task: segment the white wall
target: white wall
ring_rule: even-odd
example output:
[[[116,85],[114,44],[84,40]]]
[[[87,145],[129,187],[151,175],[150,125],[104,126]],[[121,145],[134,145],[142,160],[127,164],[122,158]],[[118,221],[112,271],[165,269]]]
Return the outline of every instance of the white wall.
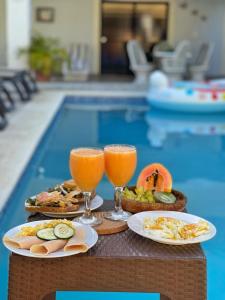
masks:
[[[5,36],[6,32],[5,19],[5,0],[0,0],[0,65],[5,65],[6,61],[6,45]]]
[[[46,36],[58,38],[64,47],[69,47],[73,43],[85,43],[89,44],[91,50],[92,72],[94,73],[98,72],[99,62],[99,48],[100,4],[99,0],[53,0],[33,0],[33,30],[41,33]],[[53,7],[55,10],[55,21],[52,23],[45,23],[37,22],[35,14],[38,7]]]
[[[24,68],[27,66],[26,59],[18,56],[18,52],[20,48],[23,48],[29,46],[31,33],[31,4],[30,0],[7,0],[6,3],[6,54],[7,66],[11,68]]]
[[[224,39],[225,35],[225,0],[188,0],[188,9],[183,9],[178,6],[180,2],[176,1],[171,1],[174,3],[173,14],[171,21],[173,24],[169,27],[171,27],[171,41],[175,43],[183,39],[188,39],[194,42],[203,41],[208,41],[212,42],[215,46],[214,53],[211,62],[209,71],[209,75],[219,75],[217,74],[225,75],[225,55],[223,55],[224,51],[222,50],[225,45]],[[194,9],[198,9],[200,16],[193,16],[190,12]],[[200,18],[201,15],[205,15],[209,18],[204,23]]]

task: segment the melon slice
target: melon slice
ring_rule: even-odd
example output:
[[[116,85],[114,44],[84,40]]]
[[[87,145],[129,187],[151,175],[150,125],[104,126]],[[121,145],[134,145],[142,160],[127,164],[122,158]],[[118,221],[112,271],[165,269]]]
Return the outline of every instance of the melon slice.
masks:
[[[153,163],[144,168],[141,172],[138,178],[137,185],[137,187],[144,187],[144,189],[148,190],[164,192],[171,192],[172,186],[172,177],[170,173],[162,164],[158,163]]]

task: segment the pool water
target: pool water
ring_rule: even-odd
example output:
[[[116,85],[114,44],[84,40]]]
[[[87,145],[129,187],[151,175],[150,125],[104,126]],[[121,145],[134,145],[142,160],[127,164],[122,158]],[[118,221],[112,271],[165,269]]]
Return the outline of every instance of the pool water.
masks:
[[[225,116],[221,114],[207,116],[170,113],[154,110],[149,111],[145,99],[106,99],[66,97],[65,101],[39,144],[10,198],[6,208],[1,214],[0,223],[0,236],[11,227],[24,222],[28,218],[23,206],[26,198],[70,177],[68,166],[68,160],[70,149],[79,146],[93,146],[102,147],[107,144],[120,143],[132,144],[137,147],[138,155],[138,167],[130,184],[135,184],[138,175],[142,168],[151,162],[162,162],[172,173],[175,188],[184,192],[188,198],[188,211],[205,218],[214,223],[217,228],[218,232],[214,239],[203,244],[204,251],[207,257],[208,287],[208,300],[225,299],[225,238],[224,234],[225,198]],[[0,271],[1,275],[0,286],[0,300],[7,299],[8,252],[1,244],[0,249]],[[79,300],[94,299],[100,300],[105,297],[105,293],[69,293],[61,292],[57,294],[57,299],[75,299]],[[106,199],[112,198],[114,189],[104,177],[98,188],[98,193]],[[159,299],[158,295],[138,294],[128,294],[122,296],[125,300],[137,299],[141,300],[150,299]],[[120,293],[110,293],[106,295],[109,300],[118,299],[122,297]]]

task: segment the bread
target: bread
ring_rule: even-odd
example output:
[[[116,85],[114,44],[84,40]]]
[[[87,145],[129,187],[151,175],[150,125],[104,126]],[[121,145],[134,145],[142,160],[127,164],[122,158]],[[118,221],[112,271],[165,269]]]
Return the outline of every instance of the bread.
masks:
[[[65,207],[42,206],[26,205],[25,207],[27,211],[32,212],[38,212],[43,213],[41,212],[52,213],[61,213],[77,211],[79,209],[79,205],[73,205]]]

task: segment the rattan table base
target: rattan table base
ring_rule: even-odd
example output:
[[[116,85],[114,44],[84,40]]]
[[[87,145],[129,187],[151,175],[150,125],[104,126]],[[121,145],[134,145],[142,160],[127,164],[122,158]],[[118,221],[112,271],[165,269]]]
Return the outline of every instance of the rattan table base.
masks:
[[[29,258],[13,254],[10,258],[9,287],[9,300],[24,300],[55,299],[55,291],[63,290],[92,291],[148,292],[157,292],[161,294],[161,299],[166,300],[206,300],[206,261],[200,245],[176,246],[163,245],[141,237],[129,230],[120,233],[106,236],[100,236],[96,246],[89,250],[87,254],[73,256],[64,258],[50,259]]]

